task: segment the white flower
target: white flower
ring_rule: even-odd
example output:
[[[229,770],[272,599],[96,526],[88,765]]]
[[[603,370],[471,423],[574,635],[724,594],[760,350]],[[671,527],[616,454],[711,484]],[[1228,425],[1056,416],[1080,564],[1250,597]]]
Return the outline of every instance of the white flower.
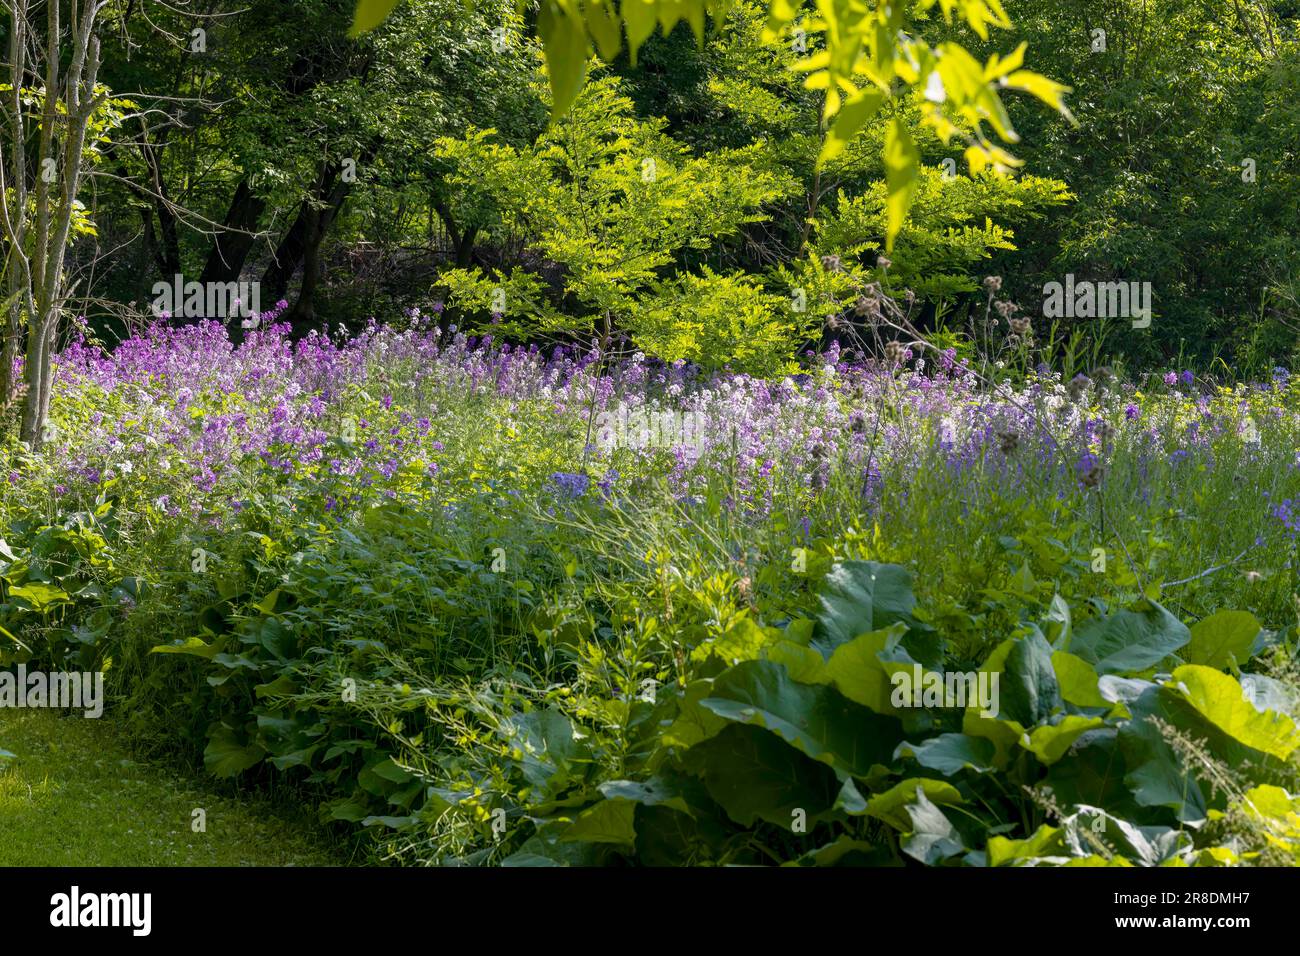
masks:
[[[125,461],[118,464],[118,469],[121,474],[130,474],[133,470],[133,464],[129,461]]]

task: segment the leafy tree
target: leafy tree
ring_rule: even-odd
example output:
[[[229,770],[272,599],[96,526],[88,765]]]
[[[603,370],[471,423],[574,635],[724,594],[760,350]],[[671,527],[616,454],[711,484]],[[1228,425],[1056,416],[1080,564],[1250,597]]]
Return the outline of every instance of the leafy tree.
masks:
[[[818,162],[834,158],[887,101],[910,99],[921,105],[921,122],[947,143],[955,137],[967,143],[964,155],[975,173],[989,167],[1002,173],[1021,163],[988,135],[1010,143],[1018,138],[998,91],[1012,89],[1027,92],[1069,115],[1061,96],[1067,88],[1023,67],[1026,44],[1005,56],[992,55],[982,67],[957,41],[932,46],[913,32],[937,5],[948,23],[958,16],[980,39],[988,39],[990,27],[1011,28],[1000,0],[922,0],[914,5],[885,0],[869,4],[837,6],[818,4],[816,15],[805,19],[802,2],[771,0],[765,38],[770,41],[794,32],[799,38],[818,37],[820,42],[806,44],[808,55],[793,67],[806,75],[805,87],[822,92],[822,120],[828,126]],[[621,52],[625,27],[631,59],[659,25],[667,35],[679,21],[686,21],[702,44],[708,18],[720,28],[730,8],[729,0],[663,0],[623,2],[616,11],[613,0],[541,0],[536,27],[544,45],[551,89],[553,118],[564,115],[579,94],[588,69],[588,54],[593,47],[607,63]],[[887,188],[886,246],[892,248],[914,194],[920,158],[909,127],[898,117],[887,127],[883,151]],[[354,36],[379,26],[396,5],[398,0],[358,0],[353,27]]]
[[[795,182],[780,171],[764,167],[759,146],[715,150],[699,157],[665,134],[663,120],[640,120],[616,78],[607,76],[589,83],[563,118],[525,150],[498,143],[490,131],[438,142],[437,153],[453,164],[455,182],[489,201],[502,226],[523,237],[538,263],[501,270],[453,270],[442,276],[459,308],[485,315],[504,333],[525,336],[562,333],[595,334],[606,348],[618,333],[627,333],[637,345],[667,359],[690,358],[706,365],[734,364],[751,370],[772,369],[798,345],[804,331],[753,278],[706,269],[707,260],[721,257],[721,246],[747,225],[765,220],[764,205],[791,195]],[[545,274],[559,270],[553,287]]]

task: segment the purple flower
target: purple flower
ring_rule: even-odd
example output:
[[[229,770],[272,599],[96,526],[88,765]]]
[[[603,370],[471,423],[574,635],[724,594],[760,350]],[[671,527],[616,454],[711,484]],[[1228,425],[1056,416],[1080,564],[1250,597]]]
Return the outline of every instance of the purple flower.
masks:
[[[1138,405],[1131,403],[1129,403],[1125,408],[1124,412],[1126,420],[1131,421],[1137,420],[1140,416],[1140,409]]]
[[[586,474],[557,472],[550,476],[551,483],[564,495],[570,498],[578,498],[583,496],[589,488],[589,479]]]

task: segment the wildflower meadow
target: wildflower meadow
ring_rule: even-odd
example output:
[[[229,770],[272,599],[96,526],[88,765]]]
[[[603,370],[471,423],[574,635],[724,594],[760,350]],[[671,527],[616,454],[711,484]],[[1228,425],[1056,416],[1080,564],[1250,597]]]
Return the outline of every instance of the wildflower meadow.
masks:
[[[887,867],[894,871],[1086,868],[1243,871],[1300,865],[1300,329],[1296,146],[1300,8],[1278,0],[1211,12],[1173,4],[974,0],[849,4],[387,0],[191,5],[13,0],[0,15],[8,53],[0,79],[0,254],[0,847],[4,866],[699,867]],[[83,876],[40,907],[52,927],[109,925],[98,882]],[[1118,881],[1087,912],[1106,919],[1134,904]]]

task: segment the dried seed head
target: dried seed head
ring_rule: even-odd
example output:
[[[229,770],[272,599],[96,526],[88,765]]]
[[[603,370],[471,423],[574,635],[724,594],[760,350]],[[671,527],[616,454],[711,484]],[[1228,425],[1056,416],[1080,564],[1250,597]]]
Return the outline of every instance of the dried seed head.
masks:
[[[821,259],[822,266],[828,271],[837,273],[842,271],[842,265],[839,255],[824,255]]]
[[[1000,276],[988,276],[983,279],[983,284],[985,288],[991,295],[1001,290],[1002,284],[1002,280]]]
[[[1100,485],[1104,478],[1106,473],[1106,466],[1098,461],[1083,475],[1081,480],[1084,487],[1089,489],[1094,488]]]
[[[860,316],[879,317],[881,313],[880,302],[879,298],[873,295],[863,295],[858,297],[855,303],[854,308],[855,313]]]

